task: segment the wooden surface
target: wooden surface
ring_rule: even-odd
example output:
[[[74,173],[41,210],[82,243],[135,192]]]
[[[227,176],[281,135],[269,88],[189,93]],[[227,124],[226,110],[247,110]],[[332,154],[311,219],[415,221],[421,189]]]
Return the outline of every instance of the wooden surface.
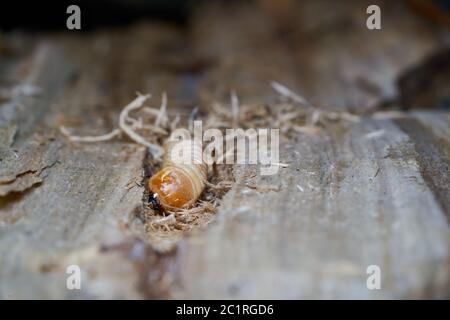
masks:
[[[20,33],[7,33],[2,39],[7,49],[0,57],[0,298],[28,298],[449,298],[450,289],[450,174],[450,114],[443,111],[377,112],[377,106],[397,97],[396,79],[406,70],[445,45],[446,33],[395,4],[382,1],[383,31],[368,31],[365,27],[365,2],[349,1],[340,6],[322,0],[300,4],[285,26],[258,6],[246,5],[224,8],[213,5],[198,10],[187,27],[142,22],[123,29],[68,34],[64,32],[31,36]],[[233,170],[234,185],[225,196],[212,224],[164,242],[155,242],[138,217],[142,207],[143,188],[139,186],[147,151],[124,138],[97,144],[70,144],[57,129],[62,124],[85,134],[102,134],[117,126],[118,111],[135,96],[135,91],[153,93],[151,104],[158,107],[161,92],[168,92],[170,114],[178,112],[185,118],[196,105],[207,116],[213,101],[228,102],[230,90],[236,90],[242,103],[267,103],[273,107],[279,97],[268,85],[273,80],[285,84],[324,109],[350,110],[362,114],[360,120],[331,123],[317,134],[299,134],[293,137],[282,137],[280,161],[291,165],[275,176],[254,176],[255,167],[235,166]],[[82,269],[82,290],[66,290],[66,266],[77,263]],[[366,267],[377,264],[381,268],[382,290],[366,289]],[[323,8],[321,17],[312,14]]]

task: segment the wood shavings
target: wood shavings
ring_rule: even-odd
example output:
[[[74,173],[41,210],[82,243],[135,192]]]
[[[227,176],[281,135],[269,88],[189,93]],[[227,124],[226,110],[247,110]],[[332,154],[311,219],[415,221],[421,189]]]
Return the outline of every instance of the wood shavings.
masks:
[[[273,81],[271,84],[275,91],[279,93],[288,102],[282,102],[275,105],[259,104],[240,104],[237,95],[233,90],[231,93],[231,103],[229,108],[217,102],[213,103],[211,107],[212,111],[208,116],[206,120],[205,128],[217,128],[226,129],[231,127],[236,128],[241,128],[245,130],[251,128],[278,128],[281,134],[291,137],[299,133],[314,135],[320,134],[321,130],[333,122],[341,121],[356,122],[360,122],[360,117],[345,111],[324,110],[317,107],[312,108],[312,104],[302,97],[280,83]],[[304,106],[308,106],[308,108],[298,108],[299,105]],[[222,155],[222,160],[225,156],[226,155]]]
[[[279,185],[261,185],[254,183],[246,183],[245,185],[249,188],[261,193],[274,192],[278,192],[281,190],[281,186]]]
[[[367,139],[373,139],[381,136],[384,135],[385,131],[386,130],[381,129],[379,130],[377,130],[369,133],[364,136]]]
[[[168,238],[176,239],[186,231],[190,231],[195,228],[207,226],[212,219],[216,211],[217,204],[209,201],[200,201],[196,207],[172,212],[168,212],[169,215],[162,217],[150,211],[146,219],[147,232],[150,232],[151,236],[154,241],[164,241]]]
[[[177,114],[174,119],[170,124],[170,130],[173,131],[178,127],[180,120],[180,116],[181,115]]]
[[[233,128],[237,128],[239,123],[239,101],[237,95],[235,91],[232,91],[231,94],[231,108],[232,122],[232,126]]]
[[[224,104],[217,102],[212,104],[211,111],[207,116],[204,123],[204,128],[218,128],[224,130],[230,128],[241,128],[245,130],[251,128],[279,128],[281,133],[288,135],[295,135],[299,133],[314,135],[320,134],[323,128],[332,122],[341,120],[355,122],[359,121],[359,117],[348,112],[325,110],[312,106],[307,100],[281,84],[273,81],[272,86],[285,100],[275,105],[259,104],[241,104],[235,91],[230,91],[230,103]],[[206,188],[201,198],[193,208],[177,211],[167,212],[168,216],[163,216],[151,210],[147,212],[146,224],[153,240],[158,239],[173,239],[179,237],[185,232],[197,227],[202,227],[210,222],[223,194],[233,186],[234,182],[229,180],[229,175],[218,179],[215,183],[206,181]],[[276,185],[247,182],[244,190],[255,191],[260,193],[279,192],[282,185]],[[188,118],[188,127],[193,131],[193,123],[198,115],[198,109],[194,108]],[[217,164],[230,154],[236,153],[236,150],[228,150],[215,160],[217,166],[226,166]],[[157,118],[161,111],[144,107],[145,112]],[[296,185],[299,192],[304,192],[309,186]],[[271,163],[283,168],[290,167],[287,163]],[[178,124],[178,118],[175,123],[170,124],[171,129]],[[307,106],[307,108],[299,108],[299,106]]]
[[[342,120],[356,123],[360,121],[360,117],[345,111],[339,111],[321,110],[314,105],[314,110],[305,110],[304,109],[302,113],[298,113],[298,118],[303,116],[310,126],[317,126],[321,124],[325,124],[329,121],[333,121]],[[302,106],[313,107],[313,105],[304,98],[287,87],[277,82],[273,81],[271,83],[272,88],[283,97],[297,103]],[[295,114],[291,114],[289,119],[281,119],[287,122],[295,119]]]
[[[215,189],[219,190],[231,188],[234,182],[232,181],[221,181],[217,184],[213,184],[207,181],[204,183],[209,187],[213,189]]]
[[[126,106],[122,111],[119,116],[119,125],[120,129],[124,132],[133,140],[137,143],[145,146],[148,148],[155,158],[160,158],[163,153],[163,148],[160,146],[149,142],[135,131],[134,128],[127,123],[126,119],[129,113],[134,110],[138,109],[142,107],[144,102],[151,96],[149,95],[142,95],[138,94],[138,97]]]
[[[337,116],[344,120],[357,123],[360,122],[360,117],[356,115],[346,112],[339,112],[338,111]]]
[[[294,92],[287,87],[273,80],[270,84],[272,88],[276,91],[282,96],[291,100],[303,106],[310,106],[309,102],[304,98],[298,94]]]
[[[172,225],[176,223],[175,213],[173,213],[168,216],[158,219],[156,219],[150,222],[153,225]]]
[[[167,94],[164,92],[162,96],[162,101],[160,109],[158,114],[156,118],[154,123],[154,127],[160,127],[161,122],[162,123],[166,124],[168,120],[167,115]]]
[[[67,137],[70,141],[77,142],[87,142],[87,143],[108,141],[118,136],[123,132],[132,140],[137,143],[147,147],[154,157],[158,159],[162,157],[163,149],[160,145],[148,141],[141,135],[136,132],[137,129],[146,129],[158,134],[167,134],[167,131],[160,127],[161,124],[167,122],[167,97],[164,92],[162,99],[162,102],[160,110],[152,114],[156,115],[155,124],[153,125],[144,125],[141,118],[137,120],[129,116],[130,112],[142,108],[145,101],[150,98],[150,94],[144,95],[139,94],[135,99],[122,109],[119,116],[119,128],[114,130],[107,134],[96,136],[72,136],[66,127],[62,126],[60,128],[61,133]],[[153,109],[146,107],[146,113]]]
[[[96,142],[101,142],[110,140],[117,136],[121,134],[121,130],[119,129],[115,129],[109,133],[103,135],[93,136],[79,136],[71,135],[71,134],[68,129],[64,126],[60,126],[60,132],[67,137],[70,141],[77,142],[89,142],[87,143]]]
[[[188,119],[188,128],[191,133],[195,132],[194,131],[194,121],[196,120],[198,113],[198,107],[195,107],[190,113]]]
[[[306,126],[292,125],[292,129],[297,132],[312,135],[316,135],[320,133],[321,132],[321,128],[316,126]]]
[[[285,163],[271,162],[270,164],[274,166],[278,166],[284,168],[286,168],[290,166],[289,164]]]

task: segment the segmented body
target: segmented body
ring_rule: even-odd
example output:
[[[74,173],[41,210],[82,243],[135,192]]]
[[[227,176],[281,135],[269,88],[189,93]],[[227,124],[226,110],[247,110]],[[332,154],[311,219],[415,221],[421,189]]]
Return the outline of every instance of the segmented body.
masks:
[[[179,142],[170,142],[165,144],[165,154],[162,169],[152,176],[148,184],[151,200],[156,205],[166,211],[188,208],[194,205],[205,188],[205,184],[207,177],[207,166],[202,160],[202,149],[200,145],[191,140],[186,140]]]

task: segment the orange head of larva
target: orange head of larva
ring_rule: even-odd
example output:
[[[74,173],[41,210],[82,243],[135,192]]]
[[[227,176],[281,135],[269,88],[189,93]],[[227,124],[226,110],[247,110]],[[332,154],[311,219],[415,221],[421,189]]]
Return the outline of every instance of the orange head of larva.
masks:
[[[194,193],[190,179],[186,172],[176,167],[170,166],[164,168],[154,175],[149,181],[148,185],[150,193],[151,201],[162,207],[163,210],[170,210],[184,208],[192,205],[195,200]]]

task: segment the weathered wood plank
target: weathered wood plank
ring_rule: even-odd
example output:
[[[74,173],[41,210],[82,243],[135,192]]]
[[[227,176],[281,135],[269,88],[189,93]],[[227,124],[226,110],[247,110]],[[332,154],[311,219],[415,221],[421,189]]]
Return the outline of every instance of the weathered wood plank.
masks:
[[[355,123],[342,121],[331,124],[315,135],[301,134],[292,138],[282,137],[280,161],[290,163],[277,176],[253,176],[255,168],[235,166],[234,173],[236,183],[225,197],[214,222],[203,230],[191,233],[169,253],[155,252],[158,247],[135,216],[142,204],[143,187],[130,187],[141,179],[145,150],[125,139],[90,145],[70,144],[58,133],[58,125],[68,125],[79,134],[99,134],[107,132],[117,125],[117,113],[133,97],[134,91],[152,92],[157,100],[163,91],[168,91],[170,113],[180,112],[185,118],[198,103],[207,116],[213,101],[228,101],[230,90],[235,89],[242,103],[254,102],[274,106],[279,97],[270,89],[269,82],[275,80],[290,86],[321,107],[359,108],[366,111],[396,94],[395,79],[404,69],[443,44],[432,27],[394,5],[383,2],[384,32],[369,33],[364,27],[364,7],[351,1],[338,9],[328,2],[301,3],[298,11],[294,11],[287,33],[261,9],[246,5],[226,9],[212,7],[199,10],[187,31],[161,25],[145,24],[111,32],[103,31],[69,37],[53,34],[33,41],[14,35],[4,37],[21,53],[0,62],[1,81],[16,93],[0,100],[0,183],[0,298],[389,298],[448,297],[450,244],[448,195],[449,189],[449,122],[447,113],[419,112],[401,114],[396,118],[380,114],[365,117]],[[65,285],[65,267],[76,263],[83,269],[83,291],[67,291]],[[382,290],[367,290],[367,265],[379,265],[382,273]],[[11,88],[18,85],[39,87],[41,92],[32,95]],[[322,6],[328,7],[319,21],[310,13]],[[261,187],[259,192],[248,185]]]
[[[292,7],[285,17],[275,19],[267,12],[253,5],[225,6],[209,6],[198,12],[193,26],[194,42],[201,52],[206,52],[215,59],[216,67],[205,75],[203,97],[211,95],[215,98],[227,96],[231,89],[236,89],[244,98],[272,96],[266,81],[274,80],[285,84],[322,107],[351,109],[360,112],[375,109],[378,104],[397,96],[396,78],[410,67],[439,48],[444,48],[445,33],[426,21],[418,18],[403,3],[388,1],[377,1],[383,13],[382,31],[371,31],[366,28],[366,9],[371,1],[345,1],[335,2],[322,0],[291,2]]]
[[[105,34],[39,43],[31,53],[28,63],[31,68],[17,84],[40,87],[41,94],[31,97],[12,97],[1,109],[2,125],[16,125],[18,132],[6,158],[2,158],[1,177],[7,179],[23,179],[29,175],[41,180],[28,182],[27,191],[12,185],[11,192],[1,199],[0,264],[0,295],[4,298],[59,298],[63,297],[130,298],[139,296],[136,285],[138,276],[133,264],[119,253],[112,251],[101,253],[100,248],[104,245],[125,241],[127,237],[137,235],[122,227],[129,221],[129,215],[142,205],[142,189],[134,186],[140,181],[145,152],[145,148],[119,140],[98,144],[84,145],[68,143],[58,131],[59,125],[78,124],[74,129],[83,134],[100,134],[108,131],[117,121],[117,112],[132,99],[135,91],[160,93],[155,83],[170,89],[170,74],[154,71],[160,47],[177,36],[177,32],[157,26],[153,28],[134,28],[132,33]],[[82,267],[85,287],[81,293],[66,290],[66,266],[76,263]],[[143,44],[134,40],[144,38],[154,39]],[[40,172],[45,169],[45,178]],[[114,269],[111,265],[121,266]]]
[[[303,77],[302,88],[307,96],[313,98],[319,105],[345,108],[357,111],[374,110],[380,104],[397,96],[396,79],[412,65],[416,64],[436,50],[444,47],[445,31],[416,15],[404,2],[377,1],[382,13],[382,29],[377,31],[368,30],[366,26],[367,15],[363,14],[372,1],[347,1],[331,3],[323,0],[319,1],[302,2],[296,21],[296,31],[291,38],[299,65],[298,73]],[[322,12],[319,16],[313,12]]]
[[[243,168],[236,173],[239,183],[226,195],[216,222],[204,233],[187,240],[182,251],[181,291],[177,297],[226,298],[388,298],[447,297],[450,276],[450,234],[444,208],[435,199],[435,191],[427,186],[414,150],[415,141],[390,120],[365,119],[360,123],[351,125],[342,132],[342,127],[332,128],[320,136],[303,135],[296,141],[284,141],[281,160],[292,165],[282,170],[279,175],[265,179],[260,177],[251,180],[257,185],[280,185],[280,192],[259,193],[245,186],[249,171]],[[382,273],[382,290],[368,290],[366,286],[366,268],[370,265],[379,265]],[[370,138],[370,133],[383,132],[380,137]],[[443,178],[448,184],[448,176]],[[193,279],[191,274],[199,274]]]
[[[183,267],[175,297],[228,298],[392,298],[447,297],[449,284],[449,233],[445,195],[449,182],[448,175],[441,175],[436,188],[428,184],[426,174],[434,168],[443,174],[442,164],[449,165],[444,153],[439,152],[439,163],[430,158],[426,170],[417,149],[418,136],[404,130],[411,116],[403,114],[404,120],[363,118],[358,124],[339,123],[328,128],[320,136],[300,135],[295,139],[282,141],[281,161],[292,165],[276,176],[251,178],[252,184],[280,191],[259,193],[246,186],[254,172],[247,168],[235,169],[236,184],[225,197],[216,221],[208,230],[183,241],[179,255],[180,263]],[[266,24],[267,16],[252,6],[229,11],[216,8],[199,14],[202,18],[194,28],[194,35],[199,35],[197,45],[215,55],[217,68],[209,70],[200,88],[208,92],[217,87],[216,98],[227,99],[227,90],[236,89],[242,102],[271,101],[274,97],[267,83],[272,79],[288,84],[322,107],[340,107],[364,111],[370,110],[383,101],[396,96],[395,78],[406,68],[442,45],[433,28],[397,6],[383,2],[383,24],[390,32],[370,32],[364,28],[364,3],[349,1],[343,7],[325,2],[303,2],[297,16],[294,12],[294,29],[284,39]],[[377,264],[382,270],[383,290],[368,290],[366,286],[366,267]],[[436,141],[437,137],[429,130],[420,133],[427,141]],[[318,11],[326,13],[316,25],[317,15],[310,14]],[[420,29],[419,35],[408,31]],[[404,51],[404,45],[414,49]]]

